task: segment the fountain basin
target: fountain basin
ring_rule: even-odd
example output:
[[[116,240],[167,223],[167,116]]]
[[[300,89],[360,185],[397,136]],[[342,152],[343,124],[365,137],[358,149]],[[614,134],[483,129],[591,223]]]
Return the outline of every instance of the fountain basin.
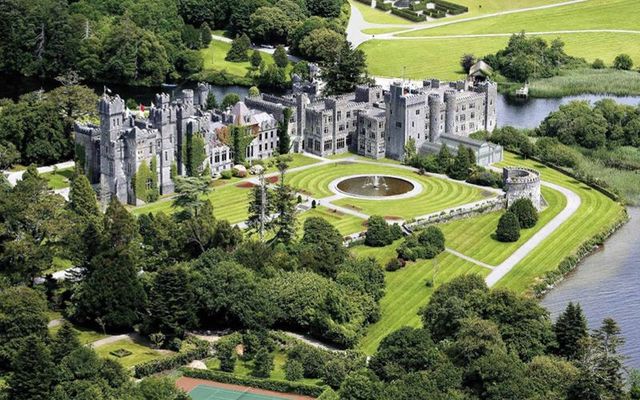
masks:
[[[382,174],[364,174],[362,175],[356,175],[340,178],[332,182],[330,185],[331,190],[339,194],[351,197],[375,200],[388,200],[412,197],[418,194],[422,191],[422,185],[414,180],[398,176]]]

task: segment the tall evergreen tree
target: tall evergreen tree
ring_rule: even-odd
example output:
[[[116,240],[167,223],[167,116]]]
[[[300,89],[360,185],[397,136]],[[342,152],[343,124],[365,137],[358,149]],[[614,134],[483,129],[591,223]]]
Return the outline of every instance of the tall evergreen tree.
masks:
[[[448,171],[448,175],[452,178],[458,180],[466,180],[469,176],[471,166],[469,161],[469,157],[466,148],[461,145],[458,148],[457,154],[455,158]]]
[[[54,365],[51,358],[51,354],[41,339],[34,336],[30,336],[26,340],[22,349],[18,354],[13,363],[14,372],[10,377],[8,381],[10,398],[13,400],[49,400],[51,396],[51,392],[55,374]]]
[[[202,43],[205,48],[208,47],[212,39],[212,33],[210,28],[207,22],[204,22],[200,27],[200,35]]]
[[[261,228],[267,229],[268,222],[270,217],[273,213],[275,204],[273,191],[268,186],[265,181],[264,185],[259,184],[252,187],[249,197],[248,215],[247,224],[248,228],[256,232],[259,232]],[[263,202],[263,196],[264,198],[264,205]]]
[[[278,45],[275,50],[273,54],[273,58],[276,65],[280,68],[285,68],[288,64],[288,59],[287,54],[285,49],[283,45]]]
[[[499,241],[504,242],[516,242],[520,237],[520,227],[519,222],[517,216],[512,212],[508,211],[503,214],[499,220],[496,232],[496,236]]]
[[[509,207],[509,211],[513,212],[517,217],[521,228],[531,228],[535,226],[538,220],[538,213],[536,209],[530,199],[526,198],[520,198],[513,202],[511,206]]]
[[[289,124],[292,114],[292,110],[288,107],[283,110],[283,118],[282,122],[279,122],[277,131],[278,137],[278,151],[280,155],[288,154],[290,150],[290,139],[288,130]]]
[[[296,201],[295,194],[291,187],[285,184],[285,176],[288,165],[284,160],[278,160],[278,168],[280,171],[280,182],[275,192],[274,199],[277,216],[273,222],[273,226],[276,232],[275,241],[287,244],[291,243],[295,237],[297,224],[296,217]]]
[[[51,342],[50,347],[53,362],[57,364],[65,357],[76,349],[81,347],[81,344],[78,338],[78,333],[75,331],[70,323],[64,322],[56,334]]]
[[[365,83],[369,80],[366,76],[366,57],[363,51],[359,49],[351,49],[350,43],[346,43],[335,56],[324,64],[321,73],[321,78],[326,84],[324,91],[326,95],[333,95],[347,93],[353,91],[357,85]]]
[[[69,208],[78,215],[86,219],[97,219],[100,214],[95,193],[89,181],[85,175],[77,173],[72,180],[71,183],[69,195]]]
[[[243,33],[242,35],[236,37],[233,41],[231,47],[228,52],[225,58],[226,61],[237,62],[242,62],[249,61],[249,57],[247,53],[251,45],[250,39],[247,35]]]
[[[452,162],[452,156],[447,146],[443,145],[440,149],[437,156],[437,160],[438,168],[440,173],[446,173],[449,169]]]
[[[261,347],[257,352],[254,359],[254,363],[252,373],[253,376],[260,378],[269,378],[274,366],[273,357],[270,353],[266,347]]]
[[[625,383],[623,374],[624,362],[624,357],[619,352],[619,347],[623,345],[625,341],[621,334],[621,330],[616,321],[611,318],[605,318],[602,323],[601,327],[592,334],[598,345],[598,369],[603,380],[603,385],[608,393],[615,398],[620,398],[623,396]]]
[[[569,302],[563,313],[559,316],[554,326],[554,331],[556,338],[557,346],[557,353],[567,359],[574,360],[578,358],[580,354],[580,350],[581,342],[588,336],[586,319],[581,309],[580,305]]]
[[[187,330],[193,327],[197,318],[195,312],[196,308],[194,291],[189,273],[183,266],[175,265],[160,269],[154,278],[149,297],[148,317],[144,327],[147,333],[161,332],[167,339],[167,343],[174,338],[183,338]]]

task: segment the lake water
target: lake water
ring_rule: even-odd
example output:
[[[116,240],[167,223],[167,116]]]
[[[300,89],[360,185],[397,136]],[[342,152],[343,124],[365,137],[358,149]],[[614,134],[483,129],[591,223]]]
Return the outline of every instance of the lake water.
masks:
[[[590,329],[598,328],[604,318],[610,317],[616,320],[620,326],[626,342],[621,351],[628,357],[627,363],[629,367],[640,369],[640,336],[637,332],[640,328],[640,291],[638,285],[640,281],[640,248],[638,244],[640,237],[640,208],[629,208],[630,221],[611,237],[602,249],[585,260],[563,281],[542,299],[542,304],[549,309],[554,319],[563,311],[569,301],[580,303],[588,320]]]
[[[593,103],[604,98],[611,98],[619,103],[636,106],[640,104],[640,96],[619,96],[597,95],[589,95],[569,96],[561,98],[541,99],[530,99],[525,102],[515,101],[504,95],[499,95],[497,104],[498,126],[512,126],[520,128],[527,128],[532,129],[537,127],[549,113],[558,110],[559,106],[575,100],[585,100]]]

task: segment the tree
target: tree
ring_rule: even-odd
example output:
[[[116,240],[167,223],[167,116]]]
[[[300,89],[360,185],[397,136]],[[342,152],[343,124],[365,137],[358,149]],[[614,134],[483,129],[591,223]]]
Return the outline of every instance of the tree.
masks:
[[[613,63],[613,68],[620,70],[631,70],[633,66],[633,61],[631,57],[627,54],[621,54],[617,56],[616,56]]]
[[[306,3],[308,11],[313,15],[328,18],[335,18],[339,16],[342,3],[338,0],[318,0],[312,1]]]
[[[284,366],[285,374],[286,379],[290,381],[296,381],[301,380],[304,376],[304,367],[300,361],[293,359],[287,359]]]
[[[267,229],[270,216],[272,215],[275,209],[274,204],[274,194],[265,181],[257,185],[253,186],[249,195],[249,203],[248,210],[247,227],[255,232],[259,232]]]
[[[365,238],[365,245],[373,247],[382,247],[390,244],[394,241],[402,237],[402,232],[400,226],[396,224],[389,225],[384,218],[380,216],[371,216],[367,222],[367,230]]]
[[[191,177],[196,176],[200,176],[203,168],[203,165],[207,157],[205,146],[205,140],[203,135],[198,132],[187,132],[184,136],[184,142],[185,144],[182,149],[182,158],[186,168],[187,176]]]
[[[470,170],[471,166],[469,158],[469,154],[466,147],[460,145],[458,148],[457,154],[455,158],[448,171],[448,175],[452,178],[458,180],[467,180],[470,174]],[[443,147],[447,147],[444,144]]]
[[[449,169],[452,162],[452,157],[447,145],[442,145],[438,153],[437,158],[437,162],[438,168],[440,173],[446,173]]]
[[[288,245],[295,239],[297,223],[296,218],[296,204],[295,192],[287,185],[284,182],[286,167],[282,168],[279,166],[281,174],[280,183],[277,187],[274,194],[274,209],[277,215],[271,224],[275,230],[275,235],[274,240]]]
[[[287,54],[285,49],[283,45],[278,45],[275,50],[273,54],[273,58],[276,65],[281,68],[285,68],[288,64],[289,63]]]
[[[606,66],[603,60],[598,58],[594,60],[594,61],[592,64],[592,68],[595,69],[605,69],[606,67]]]
[[[49,400],[54,379],[54,365],[52,361],[50,352],[46,347],[42,340],[34,336],[28,336],[25,340],[23,348],[18,352],[13,364],[14,371],[8,381],[10,398],[17,400]]]
[[[17,150],[15,145],[9,142],[0,143],[0,169],[4,170],[8,169],[20,159],[20,154]]]
[[[250,38],[244,33],[238,36],[234,39],[230,48],[225,58],[226,61],[235,62],[244,62],[249,60],[247,53],[251,46]]]
[[[469,54],[467,53],[462,56],[460,60],[460,65],[464,71],[464,72],[468,74],[469,73],[472,66],[476,63],[476,59],[474,55],[473,54]]]
[[[260,92],[258,88],[259,87],[253,86],[249,88],[248,92],[248,96],[251,97],[258,97],[260,94]]]
[[[204,22],[200,27],[200,37],[204,48],[208,47],[212,39],[212,35],[211,30],[208,23]]]
[[[182,27],[181,37],[183,42],[188,49],[197,50],[203,47],[202,34],[200,30],[192,25],[186,24]]]
[[[221,109],[225,110],[230,107],[232,107],[237,103],[240,101],[240,97],[238,94],[234,93],[229,93],[224,96],[222,103],[220,104]]]
[[[562,144],[571,145],[577,144],[587,148],[596,148],[601,147],[605,144],[608,122],[601,112],[594,112],[589,103],[584,101],[574,101],[567,104],[560,106],[559,110],[548,115],[538,128],[536,132],[539,136],[548,136],[557,138]],[[538,142],[537,145],[542,146]]]
[[[283,111],[282,121],[278,121],[278,127],[277,131],[278,137],[278,151],[280,155],[288,154],[291,146],[290,142],[289,129],[289,123],[291,119],[293,112],[291,108],[285,107]]]
[[[207,97],[206,104],[207,111],[208,110],[212,110],[218,108],[218,105],[217,100],[215,94],[211,93],[209,93]]]
[[[383,385],[373,373],[369,370],[364,369],[362,370],[356,371],[348,375],[340,387],[339,396],[341,400],[380,400],[383,389]]]
[[[259,7],[250,17],[250,22],[251,26],[250,31],[251,38],[257,43],[287,43],[289,32],[295,22],[295,17],[279,6],[275,7]]]
[[[256,49],[257,50],[253,50],[250,61],[252,67],[256,69],[259,68],[262,62],[262,58],[261,53],[260,51]]]
[[[69,207],[73,212],[86,220],[98,220],[100,213],[95,193],[89,181],[85,175],[76,173],[72,180],[69,195]]]
[[[55,364],[60,363],[62,359],[77,349],[81,347],[81,344],[79,340],[77,331],[75,331],[70,323],[64,322],[53,339],[50,346],[52,359]]]
[[[517,216],[512,212],[508,211],[503,214],[499,220],[496,232],[496,236],[499,241],[504,242],[513,242],[517,241],[520,237],[520,225]]]
[[[259,349],[254,358],[254,362],[252,372],[252,376],[260,378],[269,378],[273,369],[274,365],[273,360],[273,356],[265,346]]]
[[[305,220],[303,229],[304,233],[301,242],[300,261],[302,266],[314,271],[325,276],[335,276],[338,271],[338,266],[343,263],[347,256],[347,252],[343,245],[343,238],[337,229],[324,219],[319,217],[312,217]]]
[[[531,228],[535,226],[538,220],[538,213],[536,209],[530,199],[526,198],[521,198],[514,201],[509,208],[509,211],[515,214],[518,220],[519,224],[521,228],[526,229]]]
[[[311,31],[300,40],[297,48],[300,55],[309,60],[322,63],[329,62],[337,57],[339,53],[346,44],[343,35],[332,29],[322,27]]]
[[[195,295],[191,277],[185,267],[180,265],[175,265],[161,268],[154,277],[149,296],[148,316],[144,328],[147,333],[161,332],[170,343],[174,338],[183,339],[187,331],[195,326],[197,320],[196,311]]]
[[[410,165],[414,160],[417,154],[416,144],[414,138],[409,138],[404,146],[404,153],[403,162]]]
[[[624,344],[624,339],[621,335],[621,331],[616,321],[610,318],[605,318],[602,323],[601,327],[593,332],[592,337],[596,344],[596,371],[607,393],[617,398],[621,397],[624,391],[625,384],[623,374],[624,357],[618,353],[618,348]]]
[[[354,91],[355,87],[360,84],[368,82],[366,75],[366,57],[363,51],[359,49],[351,49],[350,43],[346,43],[339,51],[336,56],[326,62],[322,65],[321,76],[322,80],[326,83],[325,89],[325,94],[332,95],[347,93]]]
[[[574,304],[570,301],[563,313],[559,316],[554,326],[554,332],[556,337],[557,347],[557,354],[571,360],[575,360],[579,358],[582,341],[588,336],[586,319],[579,304]]]

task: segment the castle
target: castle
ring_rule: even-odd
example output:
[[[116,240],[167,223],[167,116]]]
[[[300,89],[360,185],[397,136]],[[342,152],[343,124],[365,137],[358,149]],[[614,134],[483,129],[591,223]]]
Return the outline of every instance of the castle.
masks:
[[[194,91],[186,88],[176,100],[165,94],[157,94],[146,118],[126,108],[124,100],[117,96],[102,95],[98,104],[100,125],[76,123],[75,132],[77,153],[91,182],[99,186],[100,197],[105,201],[113,197],[124,203],[139,204],[141,197],[135,193],[135,176],[143,164],[155,170],[157,186],[160,195],[172,193],[174,189],[172,174],[187,175],[185,149],[190,138],[196,133],[203,138],[206,157],[199,168],[201,172],[208,167],[213,176],[233,166],[233,152],[229,142],[229,126],[244,126],[254,136],[245,149],[245,159],[250,161],[272,157],[279,143],[277,130],[287,108],[291,110],[288,132],[293,152],[306,152],[321,156],[352,152],[375,159],[386,157],[400,159],[404,158],[405,146],[412,141],[419,152],[437,152],[443,146],[448,146],[454,154],[460,145],[473,149],[478,164],[485,165],[502,160],[502,147],[471,139],[468,135],[479,130],[492,131],[496,125],[496,85],[491,82],[462,81],[445,84],[435,80],[426,80],[421,88],[412,88],[401,83],[393,83],[387,92],[379,86],[360,86],[352,93],[340,96],[317,97],[301,90],[287,96],[262,95],[248,98],[226,110],[206,110],[210,86],[200,83]]]

